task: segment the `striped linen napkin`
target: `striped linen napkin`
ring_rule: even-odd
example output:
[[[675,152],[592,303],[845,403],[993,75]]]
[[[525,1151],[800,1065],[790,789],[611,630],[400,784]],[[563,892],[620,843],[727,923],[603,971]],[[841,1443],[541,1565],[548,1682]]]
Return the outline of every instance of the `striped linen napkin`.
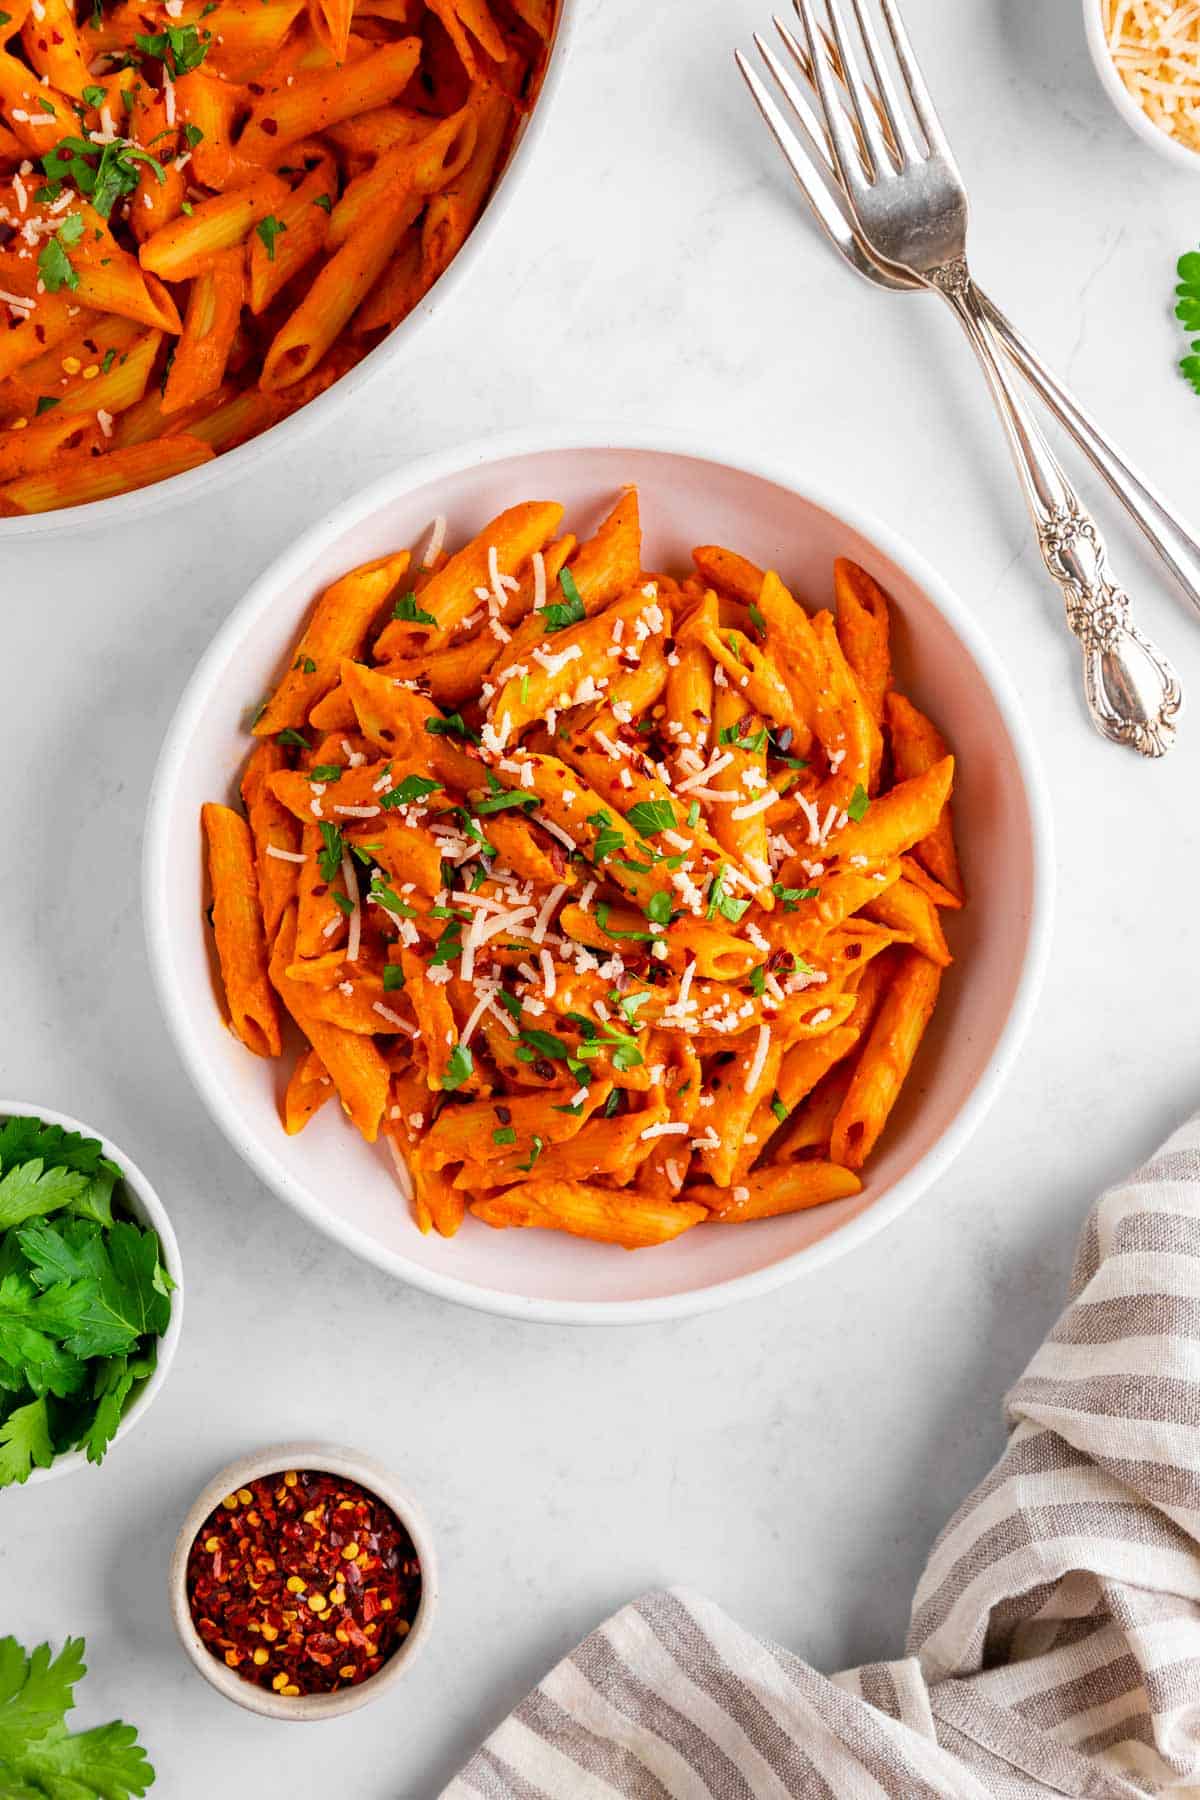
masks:
[[[752,1637],[709,1601],[686,1592],[656,1592],[623,1609],[548,1674],[445,1791],[444,1800],[614,1800],[868,1800],[1018,1800],[1050,1794],[1089,1800],[1162,1793],[1200,1794],[1200,1116],[1181,1129],[1138,1174],[1100,1199],[1083,1232],[1066,1311],[1007,1399],[1011,1435],[1002,1460],[941,1533],[915,1596],[907,1658],[824,1678],[789,1652]]]

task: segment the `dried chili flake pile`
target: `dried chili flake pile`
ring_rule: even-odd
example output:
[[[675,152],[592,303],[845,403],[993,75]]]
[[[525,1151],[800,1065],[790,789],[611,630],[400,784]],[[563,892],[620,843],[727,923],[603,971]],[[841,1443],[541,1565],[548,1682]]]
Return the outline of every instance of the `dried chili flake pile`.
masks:
[[[187,1593],[196,1630],[211,1652],[246,1680],[289,1697],[329,1692],[356,1684],[375,1674],[408,1636],[420,1602],[422,1577],[417,1552],[405,1528],[379,1499],[355,1483],[325,1472],[291,1470],[255,1480],[225,1497],[197,1533],[188,1558]]]

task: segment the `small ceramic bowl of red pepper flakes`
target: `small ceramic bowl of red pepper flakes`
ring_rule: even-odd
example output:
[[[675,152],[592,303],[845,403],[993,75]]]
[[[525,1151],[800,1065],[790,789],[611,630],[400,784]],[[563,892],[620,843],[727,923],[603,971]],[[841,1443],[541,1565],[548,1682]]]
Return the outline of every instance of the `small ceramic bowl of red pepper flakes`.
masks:
[[[350,1451],[322,1444],[286,1444],[230,1464],[212,1480],[196,1500],[179,1534],[170,1570],[171,1604],[176,1629],[195,1666],[222,1694],[251,1710],[277,1718],[309,1721],[349,1712],[381,1696],[406,1673],[428,1632],[436,1599],[436,1575],[429,1535],[417,1509],[385,1468]]]

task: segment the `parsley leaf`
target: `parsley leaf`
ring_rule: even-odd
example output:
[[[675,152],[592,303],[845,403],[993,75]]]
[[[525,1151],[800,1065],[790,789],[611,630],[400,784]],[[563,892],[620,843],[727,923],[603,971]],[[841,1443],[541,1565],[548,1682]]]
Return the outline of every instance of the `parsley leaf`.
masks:
[[[574,624],[583,622],[587,616],[585,607],[570,570],[565,567],[559,572],[559,583],[564,596],[564,603],[552,603],[539,610],[546,633],[560,631]]]
[[[448,1060],[446,1071],[442,1076],[440,1085],[444,1091],[452,1092],[462,1087],[471,1077],[474,1071],[473,1055],[469,1047],[461,1044],[456,1045]]]
[[[109,218],[116,202],[137,189],[142,165],[152,169],[160,186],[166,182],[165,170],[157,159],[128,139],[117,138],[100,146],[87,138],[72,136],[61,140],[41,159],[48,186],[40,192],[48,199],[56,199],[68,181],[82,195],[88,198],[102,217]],[[78,219],[80,236],[83,230],[82,215],[75,215]]]
[[[855,822],[861,821],[868,811],[870,804],[869,797],[861,784],[857,784],[846,809],[848,818]]]
[[[511,1145],[516,1142],[517,1134],[515,1129],[511,1127],[502,1127],[493,1130],[492,1139],[494,1144],[501,1147]]]
[[[409,774],[396,787],[383,794],[380,799],[380,805],[387,810],[409,805],[434,793],[442,791],[442,784],[431,779],[414,774]]]
[[[799,889],[787,887],[776,881],[772,886],[772,893],[782,904],[785,911],[796,911],[800,902],[818,897],[820,889],[814,886]]]
[[[669,801],[655,800],[635,804],[626,815],[627,821],[640,836],[648,838],[676,827],[677,822],[673,807]]]
[[[435,616],[419,606],[414,593],[409,591],[395,601],[393,609],[393,618],[399,621],[415,623],[437,627],[438,622]]]
[[[324,882],[332,883],[340,871],[345,850],[344,838],[339,827],[327,821],[319,821],[319,830],[323,845],[318,855],[319,871]]]
[[[256,234],[264,246],[268,261],[274,262],[276,253],[276,241],[279,235],[287,230],[287,225],[272,214],[268,214],[258,221],[255,227]]]
[[[88,1178],[80,1172],[58,1168],[46,1169],[40,1158],[35,1158],[10,1169],[0,1182],[0,1231],[20,1224],[29,1219],[57,1211],[82,1195],[88,1186]]]
[[[70,1794],[80,1800],[121,1800],[144,1795],[156,1777],[133,1727],[118,1721],[73,1734],[64,1722],[74,1703],[74,1688],[86,1674],[83,1638],[67,1639],[55,1658],[46,1642],[27,1654],[14,1637],[0,1638],[0,1791],[17,1795]],[[0,1457],[18,1457],[33,1462],[44,1434],[34,1407],[19,1408],[0,1429]]]
[[[517,1165],[519,1169],[525,1172],[532,1170],[544,1147],[544,1140],[535,1133],[532,1138],[532,1143],[530,1155],[528,1161]]]
[[[277,741],[282,744],[305,749],[310,747],[308,739],[303,734],[291,727],[286,727],[277,733]]]
[[[341,765],[317,765],[310,770],[308,776],[310,782],[328,785],[339,782],[345,772]]]
[[[434,736],[450,736],[465,740],[478,741],[476,734],[469,730],[460,711],[447,715],[431,715],[425,719],[425,731]]]
[[[724,867],[716,875],[711,883],[707,900],[706,917],[711,921],[718,913],[731,923],[739,922],[749,907],[750,901],[746,899],[736,899],[729,894],[724,884]]]
[[[597,834],[596,842],[593,848],[593,860],[597,863],[612,855],[615,851],[625,847],[626,839],[623,832],[614,828],[610,814],[604,810],[587,817],[587,823],[593,827]]]
[[[620,930],[610,925],[611,905],[602,902],[596,905],[595,914],[600,929],[614,939],[632,940],[651,943],[657,941],[657,934],[635,930]]]
[[[60,292],[64,286],[73,292],[79,285],[79,276],[67,255],[62,242],[62,227],[59,233],[47,240],[38,255],[37,264],[39,276],[47,292],[52,294]]]
[[[399,964],[384,964],[382,975],[382,984],[384,993],[400,990],[405,987],[405,976]]]
[[[211,34],[205,30],[203,37],[194,23],[180,26],[172,25],[155,34],[136,34],[135,39],[136,48],[144,55],[158,58],[164,62],[176,79],[200,66],[208,54],[211,44]]]

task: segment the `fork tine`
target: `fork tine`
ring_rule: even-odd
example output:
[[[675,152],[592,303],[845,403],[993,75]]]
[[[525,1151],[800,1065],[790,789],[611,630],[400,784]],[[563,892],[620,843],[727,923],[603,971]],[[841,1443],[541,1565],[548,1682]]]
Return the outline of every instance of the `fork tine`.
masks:
[[[761,58],[790,108],[808,143],[810,153],[815,152],[832,176],[836,175],[826,133],[811,102],[792,79],[759,33],[753,33],[753,40]]]
[[[807,87],[811,90],[815,85],[811,62],[806,53],[777,13],[772,17],[775,28]],[[870,179],[872,171],[865,141],[859,140],[859,153],[866,175]],[[830,167],[834,167],[828,148],[828,135],[823,129],[818,128],[818,141],[825,146],[825,158]],[[836,48],[827,35],[823,33],[829,55],[834,64],[834,72],[838,73],[836,65]],[[848,97],[842,95],[843,111],[847,110],[849,104]],[[790,93],[800,93],[792,81],[789,86]],[[803,103],[811,116],[815,117],[806,98]],[[857,123],[849,113],[853,127],[857,133]]]
[[[853,104],[854,114],[870,153],[876,181],[884,180],[894,170],[872,98],[862,77],[837,0],[824,0],[832,29],[844,86]]]
[[[897,152],[900,166],[922,158],[890,69],[883,55],[879,38],[863,0],[850,0],[866,52],[887,131]]]
[[[839,99],[839,84],[827,60],[818,47],[818,30],[811,0],[792,0],[804,31],[814,83],[825,115],[825,121],[839,176],[852,202],[855,193],[863,194],[871,184],[861,167],[854,129]]]
[[[955,170],[955,160],[918,62],[904,23],[895,0],[878,0],[887,25],[898,65],[905,82],[913,109],[931,152],[943,156]]]
[[[809,202],[818,222],[839,248],[852,228],[828,155],[821,142],[822,132],[814,115],[756,33],[754,40],[770,71],[796,112],[808,149],[799,144],[758,75],[740,50],[735,51],[735,60],[762,117]]]

